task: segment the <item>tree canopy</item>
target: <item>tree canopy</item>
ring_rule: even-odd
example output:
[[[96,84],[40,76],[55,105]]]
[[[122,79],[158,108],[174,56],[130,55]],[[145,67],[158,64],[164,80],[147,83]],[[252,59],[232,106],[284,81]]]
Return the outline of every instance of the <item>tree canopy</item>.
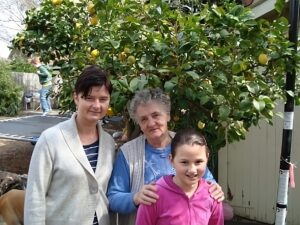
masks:
[[[60,98],[61,110],[73,110],[71,94],[76,77],[86,65],[97,64],[110,72],[114,88],[111,104],[115,113],[126,114],[126,105],[136,91],[148,87],[161,87],[170,95],[172,103],[172,119],[169,125],[171,129],[176,130],[182,127],[196,127],[204,132],[212,149],[217,150],[224,146],[227,138],[229,142],[244,139],[247,131],[252,125],[258,125],[259,120],[264,119],[271,123],[274,115],[274,109],[277,100],[284,100],[286,95],[284,88],[286,72],[296,68],[299,57],[293,50],[293,44],[287,39],[288,19],[279,16],[276,20],[255,19],[250,9],[226,0],[222,5],[210,4],[200,4],[198,13],[187,13],[160,0],[143,1],[131,0],[84,1],[56,0],[44,0],[38,8],[27,11],[25,22],[27,28],[18,34],[13,41],[14,46],[29,55],[37,53],[41,56],[44,62],[54,61],[54,65],[61,66],[61,74],[64,81]],[[299,96],[298,92],[289,94]]]

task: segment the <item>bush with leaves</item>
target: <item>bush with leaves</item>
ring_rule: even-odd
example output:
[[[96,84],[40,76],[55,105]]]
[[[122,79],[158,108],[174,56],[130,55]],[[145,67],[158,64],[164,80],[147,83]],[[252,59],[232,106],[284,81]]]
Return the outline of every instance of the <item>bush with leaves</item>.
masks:
[[[296,67],[299,56],[293,52],[292,44],[287,40],[288,22],[286,18],[280,17],[273,21],[254,18],[250,9],[225,0],[222,5],[203,4],[200,11],[194,14],[186,14],[180,10],[172,8],[162,0],[143,1],[131,0],[84,1],[76,2],[65,0],[60,4],[53,6],[50,0],[45,0],[38,9],[28,11],[25,22],[28,28],[17,35],[12,44],[27,54],[39,53],[44,61],[53,60],[55,65],[61,66],[61,74],[64,81],[60,98],[63,111],[73,109],[71,95],[75,79],[82,68],[89,64],[97,64],[110,72],[114,88],[111,102],[115,112],[126,114],[126,104],[136,91],[148,87],[161,87],[170,95],[172,102],[172,111],[170,129],[176,130],[182,127],[197,127],[205,133],[213,151],[216,151],[225,145],[227,137],[229,142],[244,139],[247,131],[252,125],[257,125],[260,119],[264,119],[271,123],[276,100],[285,99],[284,85],[286,72]],[[298,92],[289,94],[299,96]]]
[[[21,107],[21,88],[15,84],[15,83],[12,78],[11,73],[9,62],[2,60],[0,60],[0,111],[0,115],[3,116],[13,116],[17,115],[20,111]]]
[[[30,73],[34,73],[36,72],[36,68],[29,63],[28,64],[27,60],[22,57],[18,57],[14,59],[10,62],[10,69],[14,72],[19,72]]]

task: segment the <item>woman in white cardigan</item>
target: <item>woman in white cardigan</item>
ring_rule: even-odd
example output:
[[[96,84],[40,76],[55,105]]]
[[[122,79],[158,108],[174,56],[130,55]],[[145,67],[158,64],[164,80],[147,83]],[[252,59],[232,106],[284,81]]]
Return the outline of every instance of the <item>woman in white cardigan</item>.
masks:
[[[107,189],[108,181],[111,174],[115,150],[115,144],[113,138],[106,132],[102,128],[99,122],[106,114],[108,109],[112,90],[112,85],[106,73],[96,66],[91,66],[84,69],[78,78],[75,87],[73,98],[77,108],[77,112],[70,119],[44,131],[40,137],[34,149],[30,163],[25,201],[25,225],[90,225],[94,224],[109,225],[108,205],[108,201],[105,194]]]

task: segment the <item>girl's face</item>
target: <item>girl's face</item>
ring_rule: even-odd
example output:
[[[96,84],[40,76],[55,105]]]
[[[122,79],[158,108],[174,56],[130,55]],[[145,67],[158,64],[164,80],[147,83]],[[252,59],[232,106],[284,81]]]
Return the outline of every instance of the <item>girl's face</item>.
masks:
[[[73,97],[77,108],[77,118],[86,122],[87,123],[95,123],[106,115],[109,106],[110,100],[110,95],[108,91],[105,86],[97,87],[99,86],[95,86],[91,88],[91,91],[88,96],[84,97],[82,93],[76,94],[75,92]]]
[[[176,174],[173,179],[174,183],[178,185],[184,192],[189,192],[197,188],[199,179],[204,175],[206,169],[208,158],[205,145],[201,145],[195,144],[191,145],[186,144],[178,146],[175,150],[175,155],[173,158],[170,154],[170,160],[176,172]]]

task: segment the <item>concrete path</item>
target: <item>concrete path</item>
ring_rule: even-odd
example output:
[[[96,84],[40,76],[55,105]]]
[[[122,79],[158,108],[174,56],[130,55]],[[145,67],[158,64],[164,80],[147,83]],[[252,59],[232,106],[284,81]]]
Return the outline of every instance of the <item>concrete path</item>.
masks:
[[[234,217],[232,221],[227,221],[226,220],[225,225],[270,225],[268,224],[259,222],[251,220],[246,219],[244,218],[238,217]]]

